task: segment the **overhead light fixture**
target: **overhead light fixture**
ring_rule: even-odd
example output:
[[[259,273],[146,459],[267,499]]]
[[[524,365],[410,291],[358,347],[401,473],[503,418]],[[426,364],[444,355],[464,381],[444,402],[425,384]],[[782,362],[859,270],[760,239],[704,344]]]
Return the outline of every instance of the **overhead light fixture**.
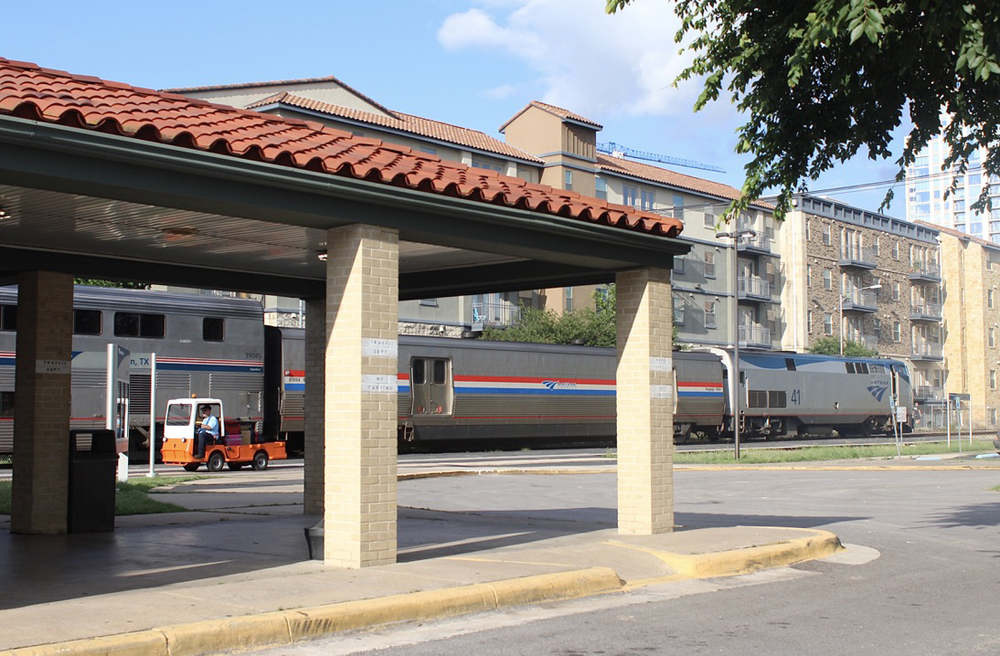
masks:
[[[319,260],[324,262],[327,261],[327,255],[328,255],[326,251],[322,251],[317,253],[317,257]]]

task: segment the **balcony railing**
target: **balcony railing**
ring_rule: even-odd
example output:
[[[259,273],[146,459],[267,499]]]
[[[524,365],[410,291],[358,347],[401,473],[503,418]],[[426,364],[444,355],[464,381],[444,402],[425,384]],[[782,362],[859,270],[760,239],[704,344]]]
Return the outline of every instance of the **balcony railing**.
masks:
[[[940,266],[935,263],[916,262],[911,265],[911,269],[909,276],[909,280],[920,280],[932,282],[940,282],[942,279]]]
[[[771,286],[769,280],[756,276],[740,276],[738,279],[738,288],[739,298],[752,298],[762,300],[770,300],[771,296]]]
[[[844,295],[843,302],[843,311],[874,312],[877,310],[877,297],[876,290],[855,290]]]
[[[942,304],[931,303],[926,303],[912,306],[910,312],[910,319],[922,321],[940,321],[943,319]]]
[[[760,325],[740,325],[738,331],[739,342],[741,347],[749,347],[772,348],[771,331],[767,328]]]
[[[476,302],[472,303],[473,324],[477,326],[488,326],[497,327],[510,326],[521,317],[521,307],[510,303],[501,301],[502,302]]]
[[[943,348],[941,344],[931,343],[925,343],[921,344],[914,344],[911,349],[911,358],[921,360],[939,360],[943,359]]]
[[[751,251],[765,253],[771,253],[771,239],[766,235],[758,232],[752,235],[747,234],[740,237],[737,247],[738,251]]]
[[[840,266],[849,266],[870,269],[875,269],[877,266],[877,256],[874,248],[863,248],[847,247],[842,250],[840,262]]]
[[[913,395],[916,400],[925,401],[940,401],[944,400],[944,391],[942,388],[929,385],[922,385],[914,387]]]

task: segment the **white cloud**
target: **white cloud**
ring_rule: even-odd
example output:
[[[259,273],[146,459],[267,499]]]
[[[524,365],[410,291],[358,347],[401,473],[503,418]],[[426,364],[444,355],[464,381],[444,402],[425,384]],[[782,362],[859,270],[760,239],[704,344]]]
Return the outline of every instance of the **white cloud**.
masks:
[[[512,1],[481,0],[478,7],[449,16],[438,31],[438,39],[442,46],[452,51],[469,50],[499,51],[521,60],[536,76],[534,83],[544,89],[541,100],[599,120],[619,115],[689,115],[700,86],[695,82],[677,90],[670,85],[691,57],[678,55],[679,46],[673,40],[679,22],[672,12],[672,2],[636,2],[614,15],[606,15],[603,0],[526,0]],[[525,86],[522,80],[503,80],[505,86]]]

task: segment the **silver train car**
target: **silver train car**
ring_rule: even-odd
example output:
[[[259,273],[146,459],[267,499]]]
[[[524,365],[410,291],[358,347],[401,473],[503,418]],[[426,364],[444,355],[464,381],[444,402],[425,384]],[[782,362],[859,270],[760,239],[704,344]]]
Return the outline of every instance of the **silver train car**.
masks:
[[[71,429],[104,428],[106,420],[106,374],[103,354],[111,343],[130,353],[128,396],[128,439],[130,455],[141,457],[149,453],[151,354],[156,353],[156,418],[161,423],[167,399],[195,395],[222,398],[228,411],[244,424],[260,425],[263,421],[264,389],[264,330],[262,306],[253,300],[96,287],[76,286],[74,293],[74,320],[71,371],[72,398]],[[0,289],[0,454],[13,451],[14,374],[17,287],[4,287]]]

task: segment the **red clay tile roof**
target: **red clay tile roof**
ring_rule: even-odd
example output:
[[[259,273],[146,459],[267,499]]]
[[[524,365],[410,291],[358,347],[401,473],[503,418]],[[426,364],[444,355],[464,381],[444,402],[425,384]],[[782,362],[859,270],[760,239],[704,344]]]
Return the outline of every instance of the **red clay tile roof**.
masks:
[[[163,89],[165,93],[175,93],[183,95],[188,95],[192,92],[236,90],[275,86],[292,86],[319,83],[334,83],[372,105],[390,114],[395,114],[379,103],[333,76],[297,79],[264,82],[258,82],[210,86]]]
[[[545,164],[542,160],[515,147],[493,138],[481,132],[395,111],[390,111],[394,118],[301,97],[287,92],[283,92],[251,104],[247,109],[259,109],[275,103],[359,121],[410,133],[416,135],[446,141],[466,147],[519,159],[540,165]]]
[[[597,158],[598,165],[601,170],[621,174],[717,197],[723,199],[734,200],[740,197],[740,191],[731,186],[680,173],[659,167],[598,153]],[[773,209],[774,206],[763,201],[755,201],[752,206],[764,209]]]
[[[537,101],[532,101],[499,128],[500,133],[504,132],[505,128],[518,117],[530,108],[535,107],[552,114],[564,120],[570,120],[587,124],[599,130],[603,129],[603,126],[591,120],[561,108]]]
[[[537,184],[484,169],[476,169],[373,139],[359,137],[312,122],[277,117],[85,76],[76,75],[0,58],[0,114],[145,140],[351,178],[595,223],[666,237],[677,237],[683,228],[680,221]]]

